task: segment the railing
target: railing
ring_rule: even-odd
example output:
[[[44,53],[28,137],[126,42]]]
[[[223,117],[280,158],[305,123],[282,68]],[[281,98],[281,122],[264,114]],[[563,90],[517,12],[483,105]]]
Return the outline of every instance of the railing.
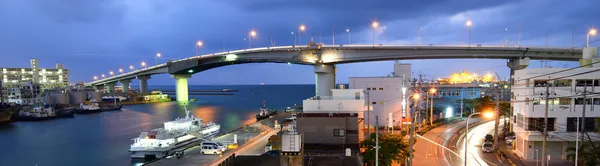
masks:
[[[364,100],[364,98],[356,97],[339,96],[315,96],[307,99],[308,100]]]

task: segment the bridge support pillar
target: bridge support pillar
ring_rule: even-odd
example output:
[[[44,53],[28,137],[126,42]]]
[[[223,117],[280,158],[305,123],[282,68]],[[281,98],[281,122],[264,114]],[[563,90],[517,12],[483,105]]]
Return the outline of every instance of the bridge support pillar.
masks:
[[[583,58],[579,60],[579,66],[583,66],[583,68],[590,68],[596,65],[590,65],[588,64],[592,64],[594,59],[598,58],[597,55],[598,48],[594,47],[585,47],[584,49],[583,47],[582,57]],[[584,65],[588,65],[589,66],[584,66]]]
[[[122,92],[125,93],[129,92],[130,88],[130,85],[132,81],[131,79],[128,79],[124,80],[120,80],[119,82],[121,83],[122,87]]]
[[[185,102],[189,101],[188,94],[188,78],[192,78],[190,74],[173,74],[172,77],[175,78],[176,82],[176,100],[179,102]]]
[[[104,86],[102,85],[97,85],[95,86],[94,87],[96,92],[103,91],[104,91]]]
[[[113,93],[115,90],[116,83],[114,82],[110,83],[108,83],[106,84],[107,88],[107,91],[105,92],[109,93]]]
[[[137,79],[139,79],[140,83],[139,85],[140,87],[140,93],[148,93],[148,84],[147,80],[151,78],[148,74],[148,76],[138,76]]]
[[[314,67],[315,76],[316,84],[315,82],[316,88],[315,96],[331,96],[331,89],[335,89],[335,75],[336,69],[334,65],[326,64],[316,64]]]

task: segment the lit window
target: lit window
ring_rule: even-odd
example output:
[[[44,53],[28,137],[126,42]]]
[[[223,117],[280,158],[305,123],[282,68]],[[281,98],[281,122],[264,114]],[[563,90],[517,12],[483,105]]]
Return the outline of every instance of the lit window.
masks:
[[[343,129],[334,129],[333,132],[334,136],[337,137],[344,137],[345,135],[345,130]]]
[[[383,90],[383,88],[379,88],[379,90]]]

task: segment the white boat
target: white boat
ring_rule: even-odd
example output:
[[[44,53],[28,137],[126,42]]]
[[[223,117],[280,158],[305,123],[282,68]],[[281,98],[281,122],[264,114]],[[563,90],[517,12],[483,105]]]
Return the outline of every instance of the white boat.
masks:
[[[80,105],[80,109],[82,110],[89,111],[93,111],[100,110],[99,103],[94,100],[90,101],[90,103],[86,105],[86,104],[81,103]]]
[[[161,158],[173,153],[173,150],[187,146],[199,141],[202,140],[212,139],[220,130],[220,125],[213,122],[203,124],[201,118],[194,117],[185,107],[186,117],[177,119],[173,121],[164,122],[164,128],[155,129],[149,132],[142,132],[139,137],[133,139],[134,143],[131,145],[129,150],[132,158]]]

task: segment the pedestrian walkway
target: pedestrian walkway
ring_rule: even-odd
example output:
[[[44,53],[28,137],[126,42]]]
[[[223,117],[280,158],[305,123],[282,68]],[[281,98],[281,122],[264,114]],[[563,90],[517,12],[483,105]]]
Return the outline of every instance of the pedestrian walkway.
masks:
[[[499,148],[498,151],[502,154],[504,154],[504,158],[499,156],[499,160],[504,164],[502,165],[513,166],[537,166],[541,164],[541,160],[539,164],[534,161],[524,161],[516,154],[510,149],[513,148],[509,145],[507,145],[503,134],[498,134],[500,135],[498,144]],[[557,166],[574,165],[572,162],[564,160],[565,161],[558,161],[554,160],[547,164],[550,166]]]

